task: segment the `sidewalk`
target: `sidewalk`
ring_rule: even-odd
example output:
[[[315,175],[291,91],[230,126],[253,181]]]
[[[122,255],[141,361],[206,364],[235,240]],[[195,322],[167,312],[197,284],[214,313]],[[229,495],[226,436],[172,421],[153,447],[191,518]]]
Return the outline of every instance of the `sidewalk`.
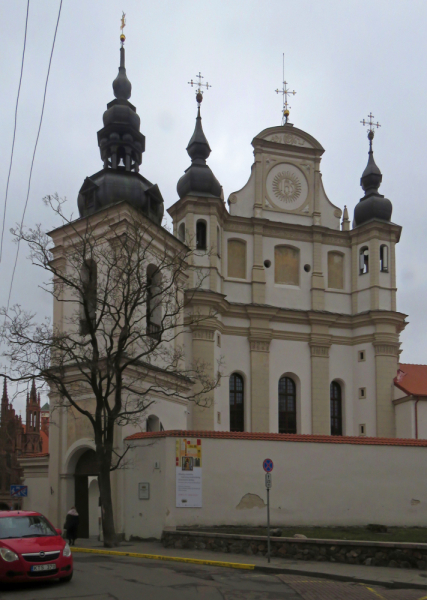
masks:
[[[359,565],[351,565],[336,563],[289,560],[273,557],[269,565],[266,557],[216,552],[204,550],[190,550],[170,548],[164,548],[160,541],[146,541],[142,542],[123,542],[112,550],[125,553],[138,553],[192,559],[230,563],[248,564],[255,565],[255,569],[273,573],[282,573],[306,575],[336,580],[347,581],[398,588],[414,588],[427,590],[427,572],[411,569],[395,569],[387,567],[374,567]],[[103,544],[95,538],[89,539],[77,539],[76,548],[84,548],[96,550],[104,549]]]

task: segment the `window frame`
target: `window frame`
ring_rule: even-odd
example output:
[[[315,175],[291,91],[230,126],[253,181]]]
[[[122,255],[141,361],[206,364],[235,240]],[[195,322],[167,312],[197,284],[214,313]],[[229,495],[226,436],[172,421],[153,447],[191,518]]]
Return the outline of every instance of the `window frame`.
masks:
[[[285,375],[280,378],[278,384],[278,429],[279,433],[290,434],[297,434],[297,386],[295,381],[292,377]],[[287,410],[288,404],[289,400],[293,401],[293,410]],[[287,382],[291,382],[294,389],[290,391],[286,388],[288,387]],[[284,391],[280,389],[282,380],[286,382]],[[281,405],[282,401],[286,405],[286,410],[281,410]]]
[[[200,250],[204,251],[207,250],[208,245],[208,241],[207,222],[205,219],[198,219],[196,223],[196,250]],[[204,230],[204,234],[199,233],[199,227],[203,226]]]
[[[381,244],[380,249],[380,272],[384,273],[388,273],[389,271],[389,248],[387,244]]]
[[[359,275],[369,274],[369,248],[368,246],[364,246],[360,248],[359,253]]]
[[[342,252],[334,250],[327,251],[327,288],[334,290],[345,290],[345,254]],[[329,259],[330,255],[339,256],[342,260],[341,266],[342,276],[342,287],[335,287],[330,285],[330,274]]]
[[[235,372],[230,375],[229,382],[229,405],[230,427],[230,431],[239,432],[245,432],[245,402],[244,391],[245,393],[244,379],[242,375],[236,372]],[[237,411],[237,395],[241,393],[241,406]],[[236,382],[241,383],[241,390],[238,390],[236,386]],[[233,389],[231,388],[233,383]]]
[[[274,248],[274,281],[275,285],[285,286],[300,287],[301,281],[301,275],[300,271],[301,267],[301,250],[299,247],[288,244],[277,244]],[[297,283],[293,283],[282,281],[278,281],[276,277],[277,273],[277,251],[281,248],[286,248],[297,252]]]
[[[342,388],[341,384],[337,381],[332,381],[330,385],[330,427],[331,435],[338,436],[343,436],[343,415]]]
[[[247,241],[242,238],[237,238],[233,237],[227,239],[227,278],[234,280],[247,281]],[[234,275],[230,275],[230,255],[231,257],[230,248],[230,243],[237,242],[243,246],[244,246],[244,277],[238,277]]]

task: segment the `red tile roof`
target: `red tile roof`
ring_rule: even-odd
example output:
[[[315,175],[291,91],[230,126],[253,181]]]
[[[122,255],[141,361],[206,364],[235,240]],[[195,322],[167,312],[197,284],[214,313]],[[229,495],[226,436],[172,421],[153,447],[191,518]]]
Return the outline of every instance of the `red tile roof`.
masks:
[[[402,364],[399,364],[398,372],[394,380],[395,387],[397,387],[408,395],[421,396],[427,396],[427,365],[409,364]]]
[[[326,435],[292,434],[264,433],[236,432],[202,431],[170,430],[158,432],[140,432],[127,437],[125,441],[141,440],[154,438],[175,437],[191,437],[219,439],[254,440],[262,441],[323,443],[342,444],[373,445],[406,446],[416,446],[427,447],[427,439],[422,440],[393,438],[371,437],[334,436]]]

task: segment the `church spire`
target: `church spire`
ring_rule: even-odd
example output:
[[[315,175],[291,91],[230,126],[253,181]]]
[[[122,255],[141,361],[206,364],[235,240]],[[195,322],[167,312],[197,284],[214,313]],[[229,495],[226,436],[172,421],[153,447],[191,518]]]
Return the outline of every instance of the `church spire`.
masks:
[[[187,195],[221,197],[222,193],[222,187],[212,172],[206,161],[212,151],[203,130],[200,108],[203,100],[203,95],[202,86],[209,90],[210,85],[202,83],[203,77],[200,72],[197,77],[200,81],[196,82],[192,80],[188,83],[192,86],[197,85],[196,95],[197,107],[197,113],[195,129],[186,149],[191,159],[191,165],[177,183],[177,191],[180,198]]]
[[[125,52],[124,43],[126,38],[123,32],[123,30],[126,24],[125,18],[126,16],[123,11],[121,22],[121,30],[122,32],[120,36],[121,45],[120,48],[120,61],[119,72],[116,78],[113,83],[113,89],[115,97],[122,100],[128,100],[131,96],[132,85],[128,79],[126,74],[125,61]]]
[[[369,142],[368,161],[360,180],[360,184],[365,193],[365,195],[355,207],[354,216],[355,225],[358,226],[372,219],[379,219],[385,221],[390,221],[392,212],[392,203],[382,195],[378,191],[382,181],[382,174],[375,162],[373,154],[373,141],[375,133],[374,127],[379,128],[381,124],[373,122],[374,116],[370,113],[367,122],[364,118],[361,122],[361,124],[368,127],[368,138]]]

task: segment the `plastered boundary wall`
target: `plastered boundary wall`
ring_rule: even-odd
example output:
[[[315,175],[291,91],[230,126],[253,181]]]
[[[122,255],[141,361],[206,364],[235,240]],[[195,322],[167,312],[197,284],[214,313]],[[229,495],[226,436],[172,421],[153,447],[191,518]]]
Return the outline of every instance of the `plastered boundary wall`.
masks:
[[[160,434],[143,434],[140,439],[128,440],[131,445],[132,468],[125,471],[125,535],[160,538],[163,528],[199,525],[266,525],[266,493],[262,461],[268,457],[274,461],[273,484],[270,496],[271,525],[365,525],[369,523],[379,523],[391,526],[425,526],[427,519],[427,441],[343,438],[339,441],[329,436],[281,436],[277,434],[227,434],[208,432],[164,432]],[[175,508],[175,444],[178,434],[182,437],[202,437],[203,508]],[[138,482],[150,482],[150,500],[138,500]],[[154,469],[154,461],[160,461],[160,469]]]

